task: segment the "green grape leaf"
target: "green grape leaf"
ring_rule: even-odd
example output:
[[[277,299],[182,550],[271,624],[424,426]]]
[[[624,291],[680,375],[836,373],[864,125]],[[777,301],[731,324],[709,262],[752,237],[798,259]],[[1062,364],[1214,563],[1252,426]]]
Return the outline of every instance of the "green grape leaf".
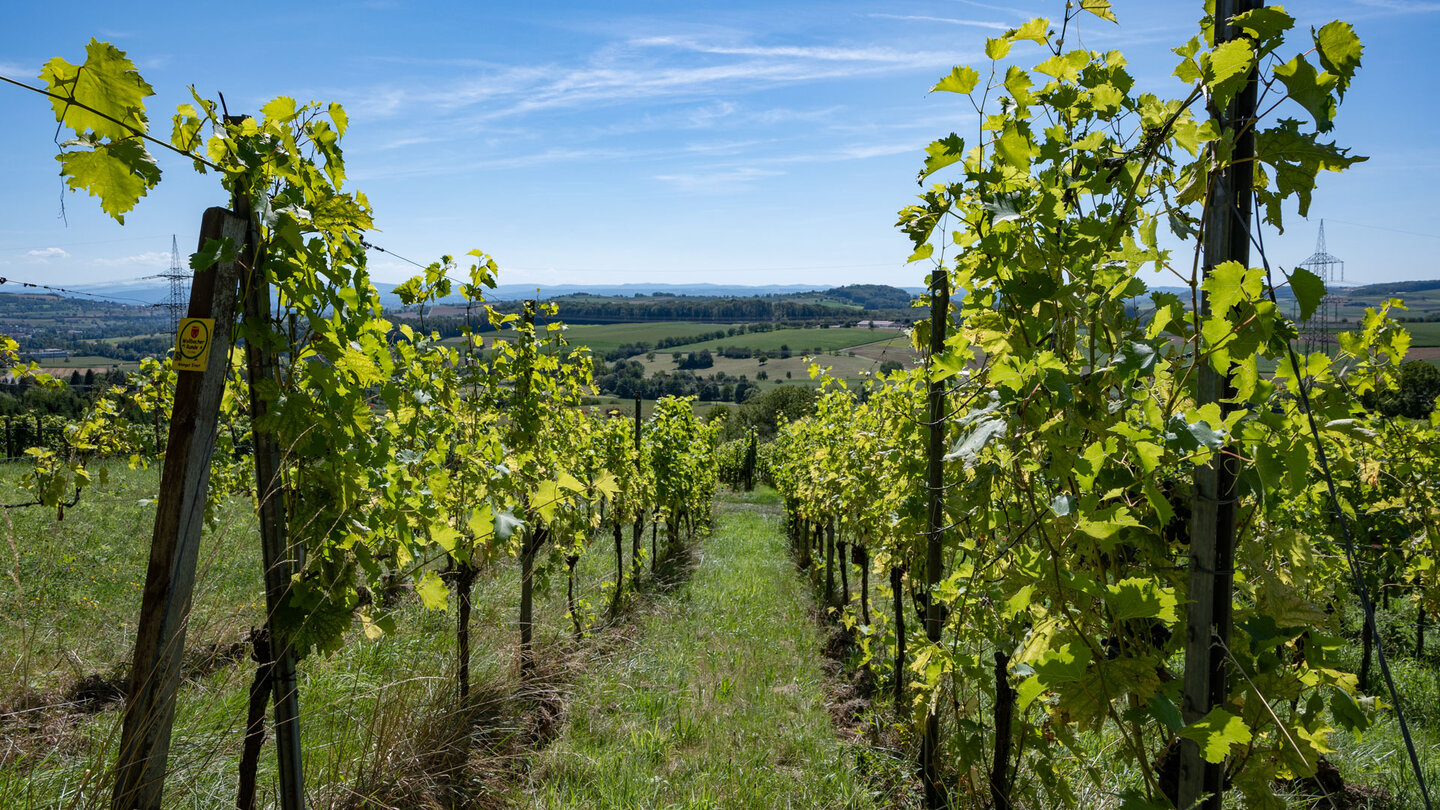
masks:
[[[267,120],[287,122],[295,118],[297,105],[295,98],[280,96],[261,106],[261,112]]]
[[[447,554],[454,556],[461,537],[460,532],[446,522],[440,521],[433,524],[430,531],[430,540],[444,550]]]
[[[502,542],[509,540],[515,532],[525,526],[524,522],[516,517],[511,510],[506,510],[494,513],[493,531],[496,539]]]
[[[1100,18],[1115,23],[1119,23],[1111,7],[1110,0],[1081,0],[1080,5],[1082,9],[1091,13]]]
[[[39,76],[50,92],[61,98],[50,98],[57,122],[66,125],[79,134],[92,133],[100,139],[121,139],[148,131],[144,100],[154,94],[153,88],[143,79],[125,53],[112,45],[92,39],[86,47],[86,60],[78,67],[59,57],[52,58],[44,67]],[[71,102],[83,104],[95,111],[80,108]]]
[[[1004,36],[1005,40],[1012,42],[1020,40],[1031,40],[1043,45],[1048,41],[1049,20],[1045,18],[1034,18],[1019,27],[1008,31]]]
[[[1251,276],[1246,267],[1238,262],[1231,260],[1215,266],[1207,274],[1201,285],[1202,289],[1207,293],[1210,312],[1222,315],[1244,300],[1258,294],[1259,289],[1252,289]]]
[[[329,112],[335,127],[337,135],[343,137],[348,126],[348,116],[341,105],[337,102],[332,102],[329,106]]]
[[[978,83],[979,73],[969,66],[956,66],[947,76],[931,88],[931,92],[940,91],[968,94],[972,92]]]
[[[927,156],[918,180],[923,181],[935,172],[953,164],[962,159],[964,155],[964,140],[959,136],[952,132],[949,136],[932,142],[925,150]]]
[[[1274,67],[1274,74],[1285,86],[1291,98],[1307,110],[1313,117],[1317,130],[1323,132],[1332,129],[1337,105],[1331,92],[1337,81],[1335,75],[1330,73],[1317,73],[1313,66],[1301,55],[1297,55],[1288,62]]]
[[[1007,70],[1004,85],[1018,105],[1022,106],[1029,105],[1033,99],[1033,94],[1029,91],[1033,83],[1028,73],[1017,66],[1012,65]]]
[[[1054,55],[1035,66],[1036,71],[1063,81],[1073,81],[1078,79],[1081,68],[1089,58],[1088,52],[1077,50],[1064,54]]]
[[[1218,707],[1211,710],[1206,716],[1178,732],[1179,736],[1194,741],[1200,746],[1202,755],[1208,763],[1222,763],[1234,745],[1249,743],[1252,738],[1251,730],[1241,719]]]
[[[189,104],[178,105],[176,115],[172,117],[172,130],[171,143],[175,148],[185,151],[191,151],[199,142],[199,136],[203,124],[195,107]]]
[[[599,475],[592,484],[593,488],[604,497],[612,499],[618,496],[620,489],[619,484],[614,474],[607,469]]]
[[[994,198],[983,203],[983,208],[992,213],[992,222],[997,223],[1018,219],[1022,216],[1021,210],[1024,203],[1022,196],[1018,193],[998,193]]]
[[[218,263],[234,261],[237,253],[233,240],[226,238],[219,239],[207,238],[202,248],[190,256],[189,263],[190,268],[197,272],[206,270]]]
[[[1031,702],[1046,690],[1046,685],[1039,676],[1033,675],[1020,683],[1016,691],[1016,706],[1022,711],[1028,707]]]
[[[1174,623],[1178,618],[1177,610],[1178,598],[1172,589],[1165,587],[1154,579],[1131,577],[1106,587],[1107,593],[1105,602],[1117,619],[1157,618],[1167,623]]]
[[[1034,153],[1034,145],[1026,135],[1013,125],[1007,125],[1000,137],[996,139],[995,146],[998,153],[1009,165],[1021,170],[1028,170]]]
[[[1351,24],[1341,21],[1333,21],[1322,27],[1314,36],[1314,40],[1322,66],[1338,78],[1337,93],[1342,98],[1361,62],[1363,47]]]
[[[1230,22],[1258,40],[1265,41],[1292,28],[1296,22],[1283,8],[1271,6],[1252,9],[1234,16]]]
[[[986,42],[985,51],[987,57],[993,60],[1003,59],[1009,52],[1012,46],[1012,42],[1007,38],[1001,37],[999,38],[988,38]]]
[[[1296,199],[1299,216],[1307,216],[1318,171],[1343,171],[1355,163],[1365,161],[1367,157],[1347,155],[1348,150],[1318,141],[1314,134],[1301,133],[1299,122],[1292,119],[1283,119],[1274,127],[1257,131],[1255,139],[1256,159],[1275,170],[1275,190],[1259,193],[1271,221],[1279,223],[1281,203],[1292,196]]]
[[[1290,285],[1299,306],[1299,321],[1309,321],[1327,293],[1324,281],[1310,271],[1302,267],[1296,267],[1290,275]]]
[[[1214,97],[1216,106],[1224,108],[1243,85],[1256,58],[1249,40],[1235,39],[1218,45],[1213,50],[1200,55],[1204,82]]]
[[[994,414],[1000,406],[1000,399],[997,393],[991,392],[985,404],[972,410],[956,420],[956,424],[963,432],[961,438],[956,441],[948,454],[942,458],[946,461],[961,460],[967,467],[972,466],[983,449],[992,441],[1005,436],[1007,427],[1005,421]]]
[[[1209,423],[1204,419],[1191,423],[1181,416],[1177,415],[1171,418],[1168,426],[1171,436],[1181,448],[1187,451],[1192,451],[1203,446],[1215,451],[1224,444],[1224,434],[1210,427]]]
[[[1354,733],[1357,737],[1371,726],[1371,718],[1350,694],[1340,689],[1335,689],[1332,694],[1330,704],[1332,714],[1341,728]]]
[[[448,590],[443,581],[434,571],[426,571],[415,585],[415,591],[426,608],[434,610],[444,610],[447,604]]]
[[[1148,704],[1151,716],[1158,720],[1173,732],[1179,733],[1184,727],[1183,715],[1173,701],[1157,691]]]
[[[120,223],[124,223],[124,214],[132,210],[140,198],[158,183],[161,173],[153,158],[138,139],[131,138],[104,143],[85,138],[81,138],[63,145],[89,145],[91,150],[66,152],[55,156],[61,165],[61,175],[72,190],[84,190],[100,199],[102,209]]]

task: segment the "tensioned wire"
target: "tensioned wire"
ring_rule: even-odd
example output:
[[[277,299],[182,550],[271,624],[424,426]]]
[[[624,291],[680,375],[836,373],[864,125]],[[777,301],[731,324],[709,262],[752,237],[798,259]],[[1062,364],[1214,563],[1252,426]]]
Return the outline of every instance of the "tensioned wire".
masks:
[[[1328,497],[1342,535],[1348,567],[1365,616],[1366,631],[1371,634],[1380,667],[1407,751],[1410,764],[1427,810],[1433,810],[1427,784],[1384,649],[1384,644],[1374,618],[1374,607],[1364,577],[1347,517],[1339,501],[1337,488],[1309,398],[1309,390],[1300,369],[1297,355],[1291,341],[1286,339],[1286,349],[1297,383],[1296,387],[1327,487]],[[1271,269],[1263,242],[1263,231],[1255,229],[1252,233],[1242,218],[1238,217],[1259,252],[1267,277],[1267,286],[1272,303],[1277,305]],[[1253,202],[1259,207],[1258,194]]]

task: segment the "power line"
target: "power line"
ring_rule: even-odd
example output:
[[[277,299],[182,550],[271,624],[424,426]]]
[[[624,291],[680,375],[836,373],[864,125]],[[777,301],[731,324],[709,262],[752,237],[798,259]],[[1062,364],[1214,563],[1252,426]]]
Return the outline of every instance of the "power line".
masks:
[[[382,253],[384,253],[422,269],[427,269],[427,266],[415,261],[397,254],[382,247],[375,245],[362,237],[359,241],[363,247]]]
[[[1440,234],[1427,233],[1400,229],[1353,222],[1340,219],[1336,219],[1332,217],[1331,221],[1352,226],[1384,231],[1427,238],[1440,239]]]
[[[102,300],[117,301],[132,301],[147,306],[155,306],[154,302],[123,296],[104,295],[24,281],[0,276],[0,286],[7,283],[16,284],[23,288],[41,289],[53,292],[85,296]]]

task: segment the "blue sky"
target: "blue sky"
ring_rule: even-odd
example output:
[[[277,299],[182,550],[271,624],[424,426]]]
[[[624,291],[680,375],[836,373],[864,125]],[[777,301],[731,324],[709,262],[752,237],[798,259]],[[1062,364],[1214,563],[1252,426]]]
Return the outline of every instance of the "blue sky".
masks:
[[[904,266],[908,243],[893,228],[896,210],[911,201],[923,146],[954,130],[972,140],[977,123],[962,99],[926,90],[955,63],[980,62],[984,38],[1035,16],[1059,16],[1061,0],[986,3],[967,0],[893,0],[889,3],[821,2],[407,3],[248,3],[241,12],[214,4],[132,3],[9,4],[0,33],[0,74],[30,80],[51,55],[79,61],[91,35],[126,49],[156,90],[151,121],[166,121],[193,82],[203,95],[224,92],[231,110],[253,110],[277,94],[343,103],[352,117],[345,143],[352,184],[367,193],[378,215],[374,243],[421,262],[479,247],[498,257],[504,283],[923,283],[923,268]],[[1440,27],[1440,3],[1433,0],[1312,1],[1290,7],[1304,28],[1338,17],[1353,21],[1366,47],[1363,67],[1341,109],[1336,139],[1372,159],[1343,175],[1324,176],[1307,223],[1293,217],[1285,235],[1266,238],[1273,260],[1291,265],[1312,252],[1319,217],[1325,217],[1329,250],[1346,261],[1353,282],[1440,277],[1440,155],[1435,151],[1437,72],[1430,68]],[[43,98],[0,85],[0,277],[72,285],[122,281],[164,271],[174,233],[183,253],[193,249],[202,208],[225,203],[217,184],[170,155],[157,155],[166,178],[119,227],[91,199],[62,191],[54,158],[54,124]],[[1172,48],[1193,34],[1199,2],[1118,0],[1119,28],[1086,17],[1079,32],[1088,47],[1124,51],[1141,86],[1174,96]],[[378,254],[371,262],[377,280],[400,281],[414,268]],[[1040,59],[1018,46],[1014,57]]]

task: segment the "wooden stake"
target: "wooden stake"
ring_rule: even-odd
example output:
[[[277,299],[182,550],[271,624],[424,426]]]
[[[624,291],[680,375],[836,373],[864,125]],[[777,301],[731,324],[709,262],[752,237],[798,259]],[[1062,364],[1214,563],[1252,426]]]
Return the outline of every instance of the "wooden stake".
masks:
[[[121,737],[112,801],[114,810],[154,810],[160,808],[169,745],[208,489],[210,463],[218,427],[218,416],[228,371],[240,265],[229,261],[195,274],[187,317],[215,319],[206,371],[179,371],[152,540]],[[207,240],[227,238],[238,246],[245,244],[246,220],[220,208],[209,208],[203,215],[199,242],[202,249]]]
[[[522,677],[529,680],[535,669],[532,638],[533,628],[533,567],[538,546],[545,538],[545,530],[538,525],[539,517],[527,509],[525,526],[520,551],[521,572],[519,618],[520,642],[519,654]],[[524,365],[516,388],[517,402],[524,403],[530,395],[534,364],[535,340],[534,331],[536,301],[527,299],[524,303],[522,318],[527,327],[528,338],[523,338],[520,344]],[[527,339],[532,343],[527,347],[523,341]]]
[[[285,633],[274,622],[288,593],[292,578],[303,566],[303,549],[289,542],[284,483],[281,472],[281,449],[264,420],[270,406],[260,394],[260,381],[276,379],[276,354],[272,346],[271,290],[264,266],[264,256],[253,248],[252,239],[243,299],[244,322],[247,330],[246,356],[250,393],[251,419],[267,607],[266,627],[275,657],[272,678],[280,804],[283,810],[303,810],[305,803],[300,738],[296,654]],[[250,221],[249,200],[242,194],[236,194],[236,208]]]
[[[642,572],[641,551],[643,537],[644,515],[639,503],[632,506],[636,510],[632,536],[632,587],[637,587]],[[641,397],[636,394],[634,402],[634,446],[636,454],[635,461],[635,472],[638,483],[643,473],[642,440],[642,420],[641,416],[642,406]]]
[[[930,644],[940,644],[943,620],[940,603],[935,594],[943,575],[944,499],[944,473],[946,400],[945,381],[931,379],[927,384],[929,411],[927,453],[927,535],[925,577],[925,631]],[[936,702],[931,700],[926,716],[921,744],[921,772],[927,807],[936,810],[945,806],[945,793],[939,782],[939,720]],[[949,316],[949,286],[948,271],[938,266],[932,273],[932,299],[929,348],[926,369],[930,369],[933,358],[943,353]]]
[[[1186,723],[1195,722],[1226,701],[1229,693],[1226,659],[1230,635],[1236,524],[1236,484],[1239,474],[1237,449],[1227,444],[1208,465],[1197,470],[1192,511],[1183,705]],[[1227,110],[1220,112],[1227,130],[1238,132],[1230,166],[1211,177],[1204,242],[1204,271],[1207,276],[1216,265],[1233,259],[1248,267],[1253,176],[1254,130],[1257,82],[1253,67],[1248,82]],[[1221,810],[1224,790],[1224,763],[1206,763],[1196,742],[1182,738],[1177,805],[1188,809],[1204,798],[1204,810]],[[1215,371],[1207,361],[1202,361],[1198,376],[1197,404],[1218,403],[1224,412],[1233,408],[1225,402],[1233,395],[1230,375]],[[1236,15],[1263,6],[1263,0],[1216,0],[1216,42],[1223,43],[1242,37],[1242,32],[1228,21]],[[1210,314],[1209,295],[1201,293],[1202,317]]]

